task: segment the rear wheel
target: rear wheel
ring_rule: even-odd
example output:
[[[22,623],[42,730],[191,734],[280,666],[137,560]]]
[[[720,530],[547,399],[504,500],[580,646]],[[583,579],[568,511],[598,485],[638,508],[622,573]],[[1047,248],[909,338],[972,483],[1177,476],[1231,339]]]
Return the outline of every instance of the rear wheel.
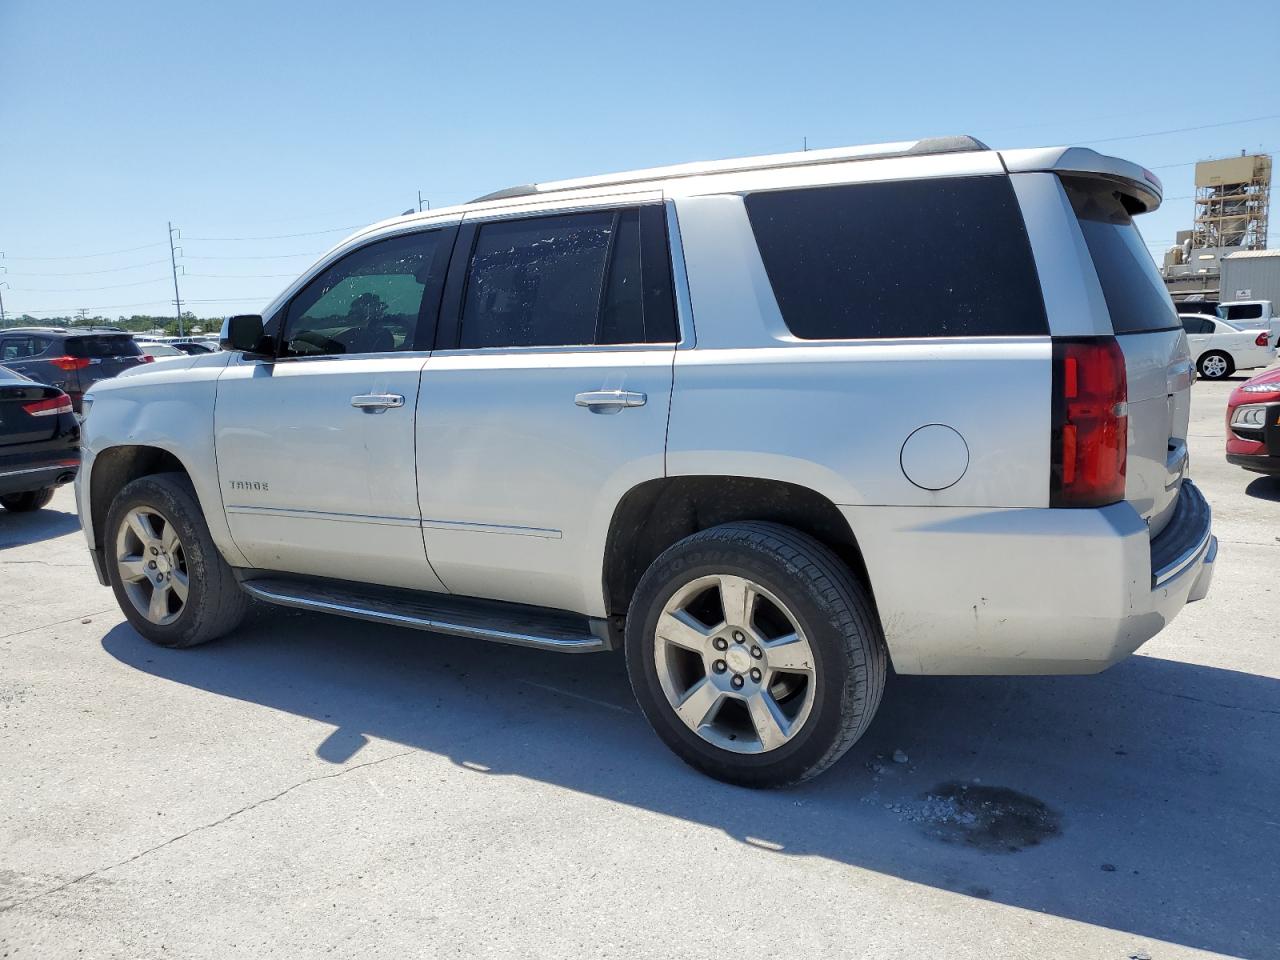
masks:
[[[879,704],[887,669],[884,641],[867,593],[837,556],[819,542],[784,525],[751,522],[727,524],[694,534],[665,551],[644,575],[632,601],[626,632],[627,666],[636,698],[658,735],[686,762],[717,779],[752,787],[781,786],[811,778],[833,764],[865,732]]]
[[[108,511],[105,548],[110,582],[123,612],[137,631],[151,641],[165,647],[189,647],[211,640],[237,627],[248,603],[230,568],[213,543],[190,480],[181,473],[165,473],[140,478],[123,487]]]
[[[1220,351],[1211,351],[1200,358],[1198,365],[1199,373],[1204,379],[1213,380],[1219,380],[1231,375],[1234,371],[1234,363],[1229,355]]]
[[[55,488],[50,487],[37,490],[0,496],[0,505],[10,512],[29,512],[43,508],[50,502],[55,492]]]

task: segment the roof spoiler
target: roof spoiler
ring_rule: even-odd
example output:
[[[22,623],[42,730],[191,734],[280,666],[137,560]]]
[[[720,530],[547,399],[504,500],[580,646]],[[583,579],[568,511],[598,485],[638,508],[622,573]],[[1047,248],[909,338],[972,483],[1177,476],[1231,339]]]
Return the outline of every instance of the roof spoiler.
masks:
[[[1056,147],[1000,151],[1002,160],[1009,173],[1049,172],[1098,178],[1113,181],[1117,187],[1131,202],[1131,213],[1152,212],[1160,206],[1163,198],[1163,185],[1155,174],[1137,164],[1080,147]]]

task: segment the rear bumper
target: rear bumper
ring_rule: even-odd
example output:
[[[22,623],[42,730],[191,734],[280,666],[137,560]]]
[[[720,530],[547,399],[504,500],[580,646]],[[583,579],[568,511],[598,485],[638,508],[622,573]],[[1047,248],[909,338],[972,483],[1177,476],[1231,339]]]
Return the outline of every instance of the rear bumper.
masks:
[[[31,491],[62,485],[73,480],[78,472],[79,466],[78,460],[68,460],[52,464],[13,470],[0,469],[0,496]]]
[[[1217,551],[1209,507],[1193,484],[1185,480],[1174,517],[1154,542],[1143,519],[1128,502],[1092,510],[857,507],[841,507],[860,542],[895,670],[909,674],[1082,674],[1099,672],[1127,656],[1166,626],[1187,603],[1203,598],[1210,588]]]
[[[1246,454],[1226,453],[1227,462],[1253,472],[1270,475],[1280,475],[1280,456],[1273,456],[1266,454]]]

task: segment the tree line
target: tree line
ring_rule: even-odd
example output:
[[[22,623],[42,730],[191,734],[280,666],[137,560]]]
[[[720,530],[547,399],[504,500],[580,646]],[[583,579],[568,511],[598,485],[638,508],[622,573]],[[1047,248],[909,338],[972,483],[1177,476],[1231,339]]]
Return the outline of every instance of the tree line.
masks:
[[[179,321],[174,315],[162,316],[135,314],[127,317],[120,315],[115,318],[99,315],[80,317],[80,315],[37,318],[27,313],[16,316],[6,315],[4,327],[21,327],[34,326],[76,328],[99,327],[112,327],[134,333],[145,333],[170,336],[179,336]],[[182,313],[182,333],[191,334],[194,327],[199,327],[203,333],[216,333],[220,330],[223,317],[201,318],[188,311]]]

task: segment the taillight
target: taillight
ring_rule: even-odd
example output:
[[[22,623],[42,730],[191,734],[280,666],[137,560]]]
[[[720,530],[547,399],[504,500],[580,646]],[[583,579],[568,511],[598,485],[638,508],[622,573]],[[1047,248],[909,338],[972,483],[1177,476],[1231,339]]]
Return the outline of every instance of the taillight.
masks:
[[[150,355],[144,354],[138,357],[138,363],[149,363],[154,362],[154,357]]]
[[[1255,340],[1255,345],[1262,347],[1268,346],[1269,342],[1269,336],[1267,332],[1263,332],[1258,335]]]
[[[1127,449],[1127,382],[1124,356],[1115,337],[1053,340],[1053,378],[1050,507],[1096,507],[1116,502],[1124,498]]]
[[[73,412],[72,400],[64,392],[54,397],[24,404],[23,408],[26,413],[35,417],[51,416]]]
[[[49,361],[63,371],[69,372],[86,368],[90,365],[90,359],[86,358],[67,356],[62,356]]]

